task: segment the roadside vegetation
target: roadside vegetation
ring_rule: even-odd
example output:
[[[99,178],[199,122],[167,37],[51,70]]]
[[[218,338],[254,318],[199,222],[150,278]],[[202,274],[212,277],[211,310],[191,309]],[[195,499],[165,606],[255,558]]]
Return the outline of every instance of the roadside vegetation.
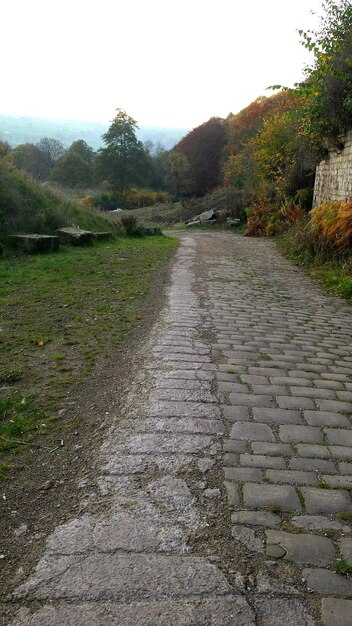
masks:
[[[10,257],[0,262],[0,305],[2,312],[0,340],[0,478],[12,475],[14,471],[26,468],[40,453],[41,448],[53,448],[60,444],[66,429],[74,430],[75,420],[65,421],[75,394],[99,361],[113,354],[133,328],[142,323],[144,303],[155,272],[166,263],[176,245],[176,240],[161,236],[151,237],[119,237],[111,242],[87,248],[68,247],[55,254],[31,257]]]

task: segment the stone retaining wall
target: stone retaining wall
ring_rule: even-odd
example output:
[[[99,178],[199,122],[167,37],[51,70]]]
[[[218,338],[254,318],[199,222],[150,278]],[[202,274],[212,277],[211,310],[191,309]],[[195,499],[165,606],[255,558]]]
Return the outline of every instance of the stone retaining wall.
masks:
[[[344,143],[344,149],[340,152],[331,153],[329,157],[318,165],[316,172],[313,206],[316,206],[326,201],[345,200],[352,198],[352,130],[346,136]]]

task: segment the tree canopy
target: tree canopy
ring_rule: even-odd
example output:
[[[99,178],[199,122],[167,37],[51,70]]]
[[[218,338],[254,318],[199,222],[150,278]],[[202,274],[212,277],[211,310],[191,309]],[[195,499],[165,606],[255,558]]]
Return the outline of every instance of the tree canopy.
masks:
[[[122,196],[127,186],[137,183],[143,176],[143,166],[145,163],[145,153],[142,142],[139,141],[136,136],[137,122],[124,111],[117,108],[117,112],[108,130],[103,136],[103,140],[107,147],[98,150],[97,165],[98,176],[102,179],[106,179]]]

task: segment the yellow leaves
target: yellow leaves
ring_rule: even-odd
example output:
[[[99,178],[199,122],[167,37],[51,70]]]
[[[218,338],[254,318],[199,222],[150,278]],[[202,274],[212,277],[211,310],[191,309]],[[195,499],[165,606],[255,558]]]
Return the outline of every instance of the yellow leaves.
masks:
[[[336,248],[349,248],[352,244],[352,200],[345,202],[328,202],[314,208],[311,212],[311,219],[310,223],[313,233],[317,236],[330,243]]]

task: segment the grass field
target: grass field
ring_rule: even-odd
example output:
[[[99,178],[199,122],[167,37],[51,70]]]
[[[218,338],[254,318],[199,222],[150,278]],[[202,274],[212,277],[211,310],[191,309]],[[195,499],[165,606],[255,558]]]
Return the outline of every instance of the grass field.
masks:
[[[166,263],[178,242],[174,239],[158,236],[147,238],[119,238],[111,242],[87,248],[63,248],[60,253],[43,256],[3,258],[0,263],[0,476],[6,476],[6,470],[20,464],[25,456],[28,464],[27,447],[40,438],[41,444],[51,447],[55,441],[55,425],[84,379],[89,375],[99,358],[106,356],[119,346],[128,333],[141,319],[140,311],[156,270]]]

